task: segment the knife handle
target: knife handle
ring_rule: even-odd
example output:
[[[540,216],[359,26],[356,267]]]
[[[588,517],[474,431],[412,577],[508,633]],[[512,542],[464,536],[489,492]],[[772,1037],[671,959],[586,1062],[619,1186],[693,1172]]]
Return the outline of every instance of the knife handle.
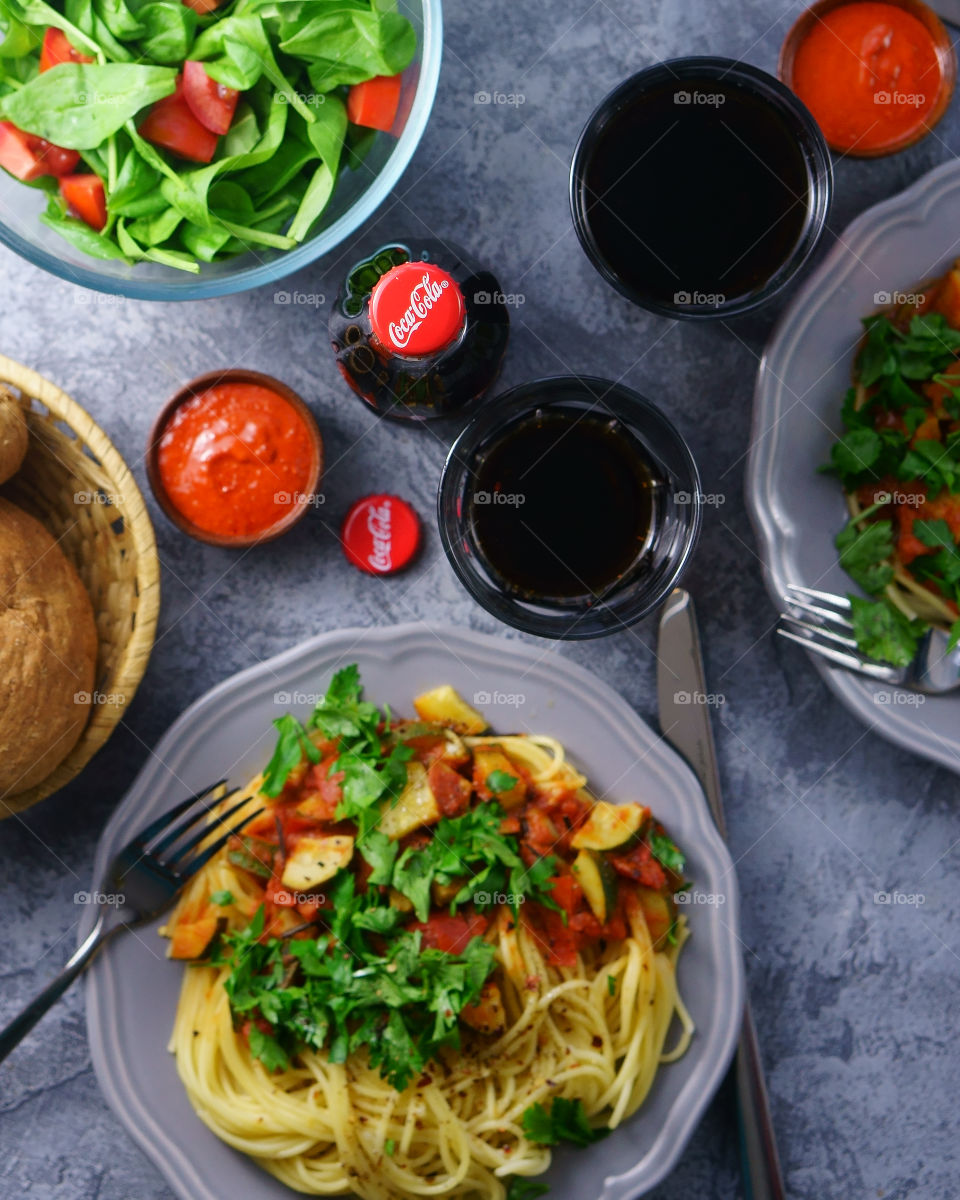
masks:
[[[745,1006],[741,1035],[736,1057],[735,1071],[737,1087],[741,1158],[747,1200],[785,1200],[786,1196],[769,1106],[769,1101],[749,999]]]

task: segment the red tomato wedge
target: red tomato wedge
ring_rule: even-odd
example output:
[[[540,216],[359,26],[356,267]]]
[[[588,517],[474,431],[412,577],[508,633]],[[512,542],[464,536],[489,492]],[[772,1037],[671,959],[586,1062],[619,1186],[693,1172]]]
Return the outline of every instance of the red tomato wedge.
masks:
[[[31,144],[33,139],[9,121],[0,121],[0,166],[12,175],[23,181],[29,181],[47,173],[39,155]]]
[[[183,77],[178,75],[175,93],[156,102],[139,127],[139,132],[145,139],[182,157],[193,161],[206,163],[210,162],[217,147],[218,137],[198,120],[183,97]]]
[[[99,232],[106,225],[107,213],[105,196],[103,184],[99,177],[93,174],[75,174],[61,177],[59,181],[60,192],[72,213]]]
[[[30,141],[31,146],[44,168],[44,173],[59,177],[69,174],[75,170],[80,161],[80,155],[78,151],[61,147],[49,142],[42,138],[32,137]]]
[[[222,0],[181,0],[184,4],[198,14],[203,15],[215,11]]]
[[[477,913],[469,917],[437,913],[431,915],[426,922],[416,922],[407,927],[412,931],[422,931],[422,948],[434,948],[456,955],[462,954],[474,936],[482,936],[487,926],[487,919]]]
[[[59,64],[72,62],[77,63],[90,63],[94,61],[93,57],[84,54],[74,48],[63,31],[55,27],[48,27],[45,32],[42,43],[39,69],[41,73]]]
[[[205,128],[218,135],[228,133],[239,97],[238,91],[221,84],[209,76],[201,62],[188,60],[183,63],[183,97],[195,117]]]
[[[350,87],[347,102],[347,112],[349,121],[356,125],[388,132],[392,129],[398,111],[401,89],[401,74],[391,76],[378,76]]]

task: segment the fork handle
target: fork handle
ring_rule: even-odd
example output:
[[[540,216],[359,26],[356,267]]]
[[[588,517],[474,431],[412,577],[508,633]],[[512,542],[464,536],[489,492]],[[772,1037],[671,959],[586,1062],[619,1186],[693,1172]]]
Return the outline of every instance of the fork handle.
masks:
[[[104,918],[102,912],[98,916],[95,926],[67,962],[57,977],[26,1006],[0,1033],[0,1062],[4,1059],[63,994],[75,979],[86,967],[112,931],[104,928]]]

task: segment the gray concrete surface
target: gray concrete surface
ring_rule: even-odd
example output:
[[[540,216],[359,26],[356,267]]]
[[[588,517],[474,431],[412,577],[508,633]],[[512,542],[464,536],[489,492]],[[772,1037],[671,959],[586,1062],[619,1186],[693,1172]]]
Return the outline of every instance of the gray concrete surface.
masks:
[[[957,1161],[960,1109],[954,1099],[960,1059],[953,1030],[960,935],[957,779],[870,734],[841,708],[797,650],[776,641],[741,494],[754,371],[777,307],[727,325],[678,325],[638,312],[605,285],[582,256],[571,230],[565,180],[576,135],[595,103],[621,78],[656,59],[687,53],[727,53],[773,70],[781,38],[801,5],[768,0],[559,0],[552,4],[491,0],[481,6],[448,4],[445,64],[433,120],[398,190],[368,227],[385,236],[425,227],[464,242],[499,272],[505,292],[522,293],[503,376],[504,386],[541,374],[580,371],[621,379],[662,404],[690,440],[708,491],[725,499],[710,511],[688,582],[700,607],[710,688],[726,698],[716,717],[719,751],[743,898],[743,941],[790,1197],[800,1200],[952,1200],[960,1194]],[[202,547],[179,536],[153,506],[163,570],[163,611],[150,670],[125,722],[80,780],[24,817],[0,825],[0,1021],[12,1014],[62,964],[75,938],[74,892],[86,884],[98,831],[158,737],[183,707],[224,677],[325,628],[422,618],[499,629],[462,591],[442,556],[431,516],[444,439],[377,421],[345,391],[327,353],[324,309],[274,303],[273,289],[181,306],[118,301],[56,281],[0,249],[0,350],[58,381],[105,425],[146,490],[142,450],[154,411],[183,379],[216,366],[238,364],[278,374],[310,400],[328,441],[327,503],[281,543],[242,556]],[[0,1199],[14,1200],[171,1200],[161,1176],[120,1127],[101,1099],[87,1056],[82,989],[76,988],[0,1069]],[[350,501],[375,487],[409,496],[428,522],[425,552],[412,573],[379,587],[345,563],[333,533]],[[960,147],[957,104],[931,138],[891,161],[838,161],[833,233],[864,207],[904,187]],[[654,1196],[723,1200],[741,1195],[730,1100],[721,1098],[702,1123],[676,1172]],[[648,624],[595,643],[563,646],[559,651],[596,670],[646,716],[655,720],[653,628]],[[341,266],[337,255],[279,285],[285,290],[332,295]],[[874,892],[891,889],[924,895],[924,905],[878,906]],[[481,91],[523,95],[523,105],[474,103]]]

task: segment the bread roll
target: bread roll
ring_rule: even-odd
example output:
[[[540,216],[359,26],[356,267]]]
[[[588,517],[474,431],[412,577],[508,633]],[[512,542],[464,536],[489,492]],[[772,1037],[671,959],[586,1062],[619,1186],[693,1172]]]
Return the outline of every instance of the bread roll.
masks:
[[[14,395],[4,387],[0,386],[0,484],[4,483],[19,470],[28,449],[28,427],[22,407]]]
[[[10,502],[0,498],[0,814],[4,799],[39,783],[64,759],[76,743],[88,719],[95,676],[97,635],[92,603],[78,575],[44,526]]]

